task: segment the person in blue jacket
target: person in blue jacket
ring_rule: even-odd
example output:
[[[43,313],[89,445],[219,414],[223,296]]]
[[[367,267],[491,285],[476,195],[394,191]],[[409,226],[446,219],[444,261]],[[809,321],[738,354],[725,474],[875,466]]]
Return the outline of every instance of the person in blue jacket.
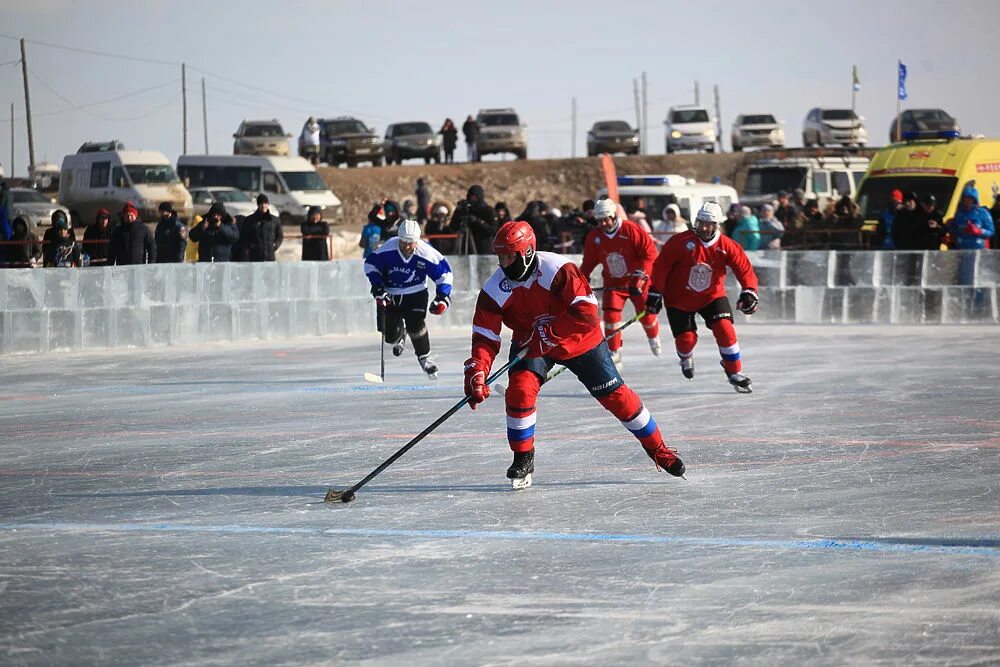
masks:
[[[978,250],[986,247],[986,241],[994,236],[995,230],[993,220],[987,209],[979,205],[979,192],[971,182],[963,188],[960,202],[955,215],[946,225],[954,240],[953,247],[957,250]],[[975,278],[975,257],[968,253],[959,261],[959,274],[958,281],[960,285],[973,285]]]
[[[383,343],[392,345],[393,356],[402,356],[404,335],[408,334],[422,370],[432,378],[436,378],[438,369],[430,357],[431,345],[425,322],[429,297],[426,281],[429,277],[436,285],[435,297],[428,308],[433,315],[442,315],[449,307],[453,279],[451,267],[442,254],[420,238],[421,228],[416,220],[405,220],[399,225],[397,236],[391,238],[364,260],[364,271],[371,285],[371,293],[378,307],[378,329],[383,335]]]
[[[734,241],[740,244],[744,250],[756,250],[760,248],[761,240],[759,221],[750,208],[746,206],[741,206],[738,210],[739,216],[737,221],[730,234]]]

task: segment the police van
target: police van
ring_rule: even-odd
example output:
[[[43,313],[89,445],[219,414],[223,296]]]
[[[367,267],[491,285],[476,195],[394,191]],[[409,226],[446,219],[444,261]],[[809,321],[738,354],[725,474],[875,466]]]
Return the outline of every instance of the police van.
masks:
[[[657,221],[665,220],[665,210],[668,204],[676,204],[680,210],[681,216],[689,222],[705,202],[714,202],[720,205],[724,211],[739,199],[737,192],[733,187],[714,183],[701,183],[677,174],[668,175],[624,175],[617,178],[618,191],[620,202],[626,211],[637,209],[637,200],[641,198],[644,204],[642,208],[647,212],[647,221],[652,227]],[[601,188],[597,194],[598,199],[607,196],[607,188]]]
[[[324,217],[329,221],[342,216],[341,200],[333,193],[310,162],[300,157],[255,156],[245,155],[181,155],[178,160],[178,174],[190,188],[206,188],[218,186],[232,187],[245,192],[253,198],[262,193],[266,194],[270,203],[280,210],[281,224],[302,223],[310,206],[319,206],[324,212]]]
[[[989,207],[994,197],[1000,194],[1000,139],[976,138],[953,138],[945,136],[939,139],[908,141],[889,145],[879,150],[873,158],[856,199],[865,222],[865,229],[874,230],[892,191],[913,192],[919,196],[934,195],[938,209],[942,211],[946,220],[954,216],[961,199],[960,193],[967,184],[973,184],[979,191],[981,205]]]

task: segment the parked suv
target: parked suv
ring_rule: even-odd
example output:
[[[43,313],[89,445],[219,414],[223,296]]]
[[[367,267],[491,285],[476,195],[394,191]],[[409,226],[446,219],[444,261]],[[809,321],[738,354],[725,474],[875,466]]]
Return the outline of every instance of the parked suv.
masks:
[[[625,120],[611,120],[609,121],[599,121],[594,123],[587,136],[587,156],[595,156],[601,153],[619,153],[639,155],[640,151],[640,140],[638,130],[633,130]]]
[[[500,108],[496,109],[483,109],[478,112],[476,120],[479,126],[479,134],[476,145],[477,161],[484,155],[500,153],[512,153],[519,159],[526,159],[527,149],[524,128],[521,124],[518,116],[512,108]]]
[[[387,127],[384,139],[385,160],[389,164],[401,164],[403,160],[413,158],[423,158],[426,164],[441,162],[441,137],[425,122],[405,122],[392,124]]]
[[[899,119],[899,123],[901,127],[900,140],[906,140],[920,139],[953,138],[960,136],[960,129],[957,120],[941,109],[910,109],[902,112]],[[897,140],[897,119],[894,118],[891,124],[889,134],[889,142],[894,144]]]
[[[748,147],[762,146],[772,148],[783,148],[785,143],[785,135],[780,123],[770,114],[741,114],[736,117],[732,125],[731,142],[733,151],[738,152]]]
[[[852,145],[865,145],[868,141],[867,132],[863,124],[864,118],[856,115],[851,109],[835,109],[813,108],[807,115],[803,125],[803,146],[808,147],[817,145],[822,146],[831,144]]]
[[[270,120],[243,120],[234,136],[234,141],[233,155],[265,155],[288,156],[290,151],[288,139],[293,135],[286,134],[280,123],[276,119]]]
[[[384,150],[382,141],[373,129],[369,128],[361,121],[355,118],[347,116],[320,120],[321,153],[322,160],[332,167],[345,163],[349,167],[355,167],[361,162],[370,162],[374,166],[381,166],[383,162]]]
[[[717,137],[715,121],[711,116],[706,108],[694,105],[682,105],[669,108],[667,118],[664,123],[666,127],[666,152],[671,153],[677,150],[704,150],[710,153],[714,152]]]

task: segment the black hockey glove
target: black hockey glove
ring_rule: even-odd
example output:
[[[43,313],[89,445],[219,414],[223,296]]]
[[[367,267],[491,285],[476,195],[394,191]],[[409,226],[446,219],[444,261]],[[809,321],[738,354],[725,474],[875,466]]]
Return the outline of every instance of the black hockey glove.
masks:
[[[740,294],[736,306],[741,312],[747,315],[752,315],[758,310],[759,300],[757,292],[751,289],[743,289]]]
[[[648,314],[652,314],[654,315],[659,313],[663,306],[663,296],[658,292],[650,290],[647,295],[645,305],[645,309]]]
[[[450,305],[450,296],[439,296],[434,299],[430,305],[429,310],[433,315],[442,315],[447,310]]]
[[[391,297],[382,286],[372,286],[371,290],[371,294],[374,298],[377,305],[383,308],[385,308],[389,306],[391,302]]]

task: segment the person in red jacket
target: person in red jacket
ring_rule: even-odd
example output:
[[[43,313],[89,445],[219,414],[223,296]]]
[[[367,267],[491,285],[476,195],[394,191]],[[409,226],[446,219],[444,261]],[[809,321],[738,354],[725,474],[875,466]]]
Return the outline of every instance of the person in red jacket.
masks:
[[[595,204],[594,215],[598,228],[589,233],[584,243],[583,258],[580,268],[584,276],[589,280],[591,273],[599,263],[602,267],[603,288],[602,303],[605,335],[611,334],[621,321],[625,302],[631,301],[637,313],[643,310],[648,290],[649,274],[658,252],[651,236],[632,220],[618,218],[616,203],[610,199],[601,199]],[[660,356],[659,323],[655,314],[648,314],[640,320],[645,330],[652,353],[656,356]],[[615,335],[608,343],[615,363],[620,366],[621,360],[621,335]]]
[[[726,220],[721,208],[717,203],[709,202],[703,205],[696,217],[693,230],[677,234],[666,243],[653,265],[650,288],[646,303],[647,312],[658,313],[664,304],[673,336],[683,375],[690,380],[694,377],[693,352],[698,339],[695,315],[700,315],[714,335],[722,357],[721,363],[730,382],[739,393],[752,392],[750,378],[743,374],[739,344],[733,324],[732,307],[727,297],[724,284],[727,266],[732,269],[742,288],[737,304],[739,310],[748,315],[756,312],[758,305],[758,280],[746,254],[739,244],[720,233],[720,225]]]
[[[563,256],[549,252],[537,252],[534,231],[526,221],[510,221],[500,226],[492,246],[499,259],[499,268],[486,280],[478,296],[473,321],[471,357],[465,362],[464,390],[472,410],[490,395],[490,387],[484,383],[501,348],[501,325],[512,329],[511,358],[527,346],[527,355],[509,369],[509,384],[505,394],[508,442],[515,458],[507,473],[514,489],[530,487],[534,464],[534,440],[537,395],[550,370],[557,363],[571,370],[595,398],[633,434],[656,465],[676,477],[684,474],[685,466],[673,449],[666,446],[655,421],[636,393],[625,384],[615,366],[600,330],[596,299],[579,268]]]

